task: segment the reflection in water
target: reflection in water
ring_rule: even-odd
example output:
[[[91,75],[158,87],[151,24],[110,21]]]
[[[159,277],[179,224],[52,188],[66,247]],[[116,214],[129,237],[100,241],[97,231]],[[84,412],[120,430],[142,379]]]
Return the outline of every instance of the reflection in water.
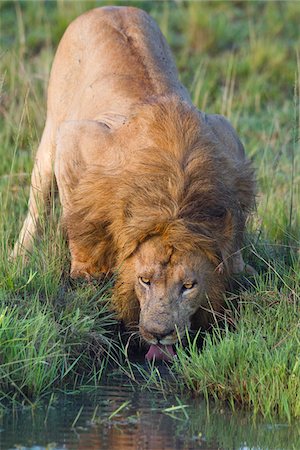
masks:
[[[34,410],[28,409],[4,415],[0,420],[0,449],[20,448],[25,449],[86,449],[129,450],[222,449],[284,449],[297,448],[300,441],[300,427],[295,425],[290,427],[283,424],[255,423],[245,416],[211,408],[208,415],[206,404],[198,400],[189,400],[170,396],[166,399],[160,394],[123,385],[119,379],[118,383],[100,387],[93,393],[83,393],[76,395],[61,395],[52,406],[39,407]]]

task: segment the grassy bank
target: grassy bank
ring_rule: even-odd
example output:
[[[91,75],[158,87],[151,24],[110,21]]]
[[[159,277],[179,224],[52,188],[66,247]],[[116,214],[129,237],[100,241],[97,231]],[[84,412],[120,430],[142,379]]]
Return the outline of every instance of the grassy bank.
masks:
[[[257,172],[258,186],[257,211],[250,220],[245,248],[246,259],[258,270],[259,276],[250,282],[249,289],[238,298],[239,309],[230,313],[236,329],[218,331],[206,338],[202,354],[191,344],[187,351],[180,349],[172,370],[177,381],[172,388],[190,390],[227,401],[234,407],[240,405],[267,416],[278,415],[289,420],[300,416],[299,303],[300,266],[299,259],[300,226],[299,157],[299,79],[300,73],[298,20],[300,9],[298,2],[134,2],[154,15],[173,49],[183,83],[188,87],[196,104],[205,112],[225,114],[236,127]],[[61,2],[1,2],[1,38],[2,48],[0,58],[1,87],[0,120],[0,194],[1,206],[0,229],[0,389],[2,398],[20,398],[29,401],[59,386],[77,387],[82,383],[99,381],[113,341],[109,331],[115,326],[105,304],[110,291],[100,286],[73,284],[68,280],[69,259],[67,248],[59,227],[59,208],[54,200],[50,219],[42,224],[41,239],[25,270],[20,262],[8,262],[8,255],[25,215],[32,161],[45,120],[45,94],[49,72],[55,49],[68,23],[83,11],[103,3],[94,1],[82,2]]]

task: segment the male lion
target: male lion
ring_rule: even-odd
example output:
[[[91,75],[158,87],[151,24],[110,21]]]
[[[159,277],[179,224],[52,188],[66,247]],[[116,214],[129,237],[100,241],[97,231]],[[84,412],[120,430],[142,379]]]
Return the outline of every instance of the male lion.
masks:
[[[223,116],[202,114],[193,105],[187,91],[181,84],[168,46],[155,21],[143,11],[132,7],[104,7],[90,11],[76,19],[68,28],[59,45],[52,68],[48,92],[47,120],[33,169],[28,213],[14,250],[14,255],[29,252],[36,232],[39,212],[38,204],[45,202],[50,190],[53,166],[59,192],[71,255],[71,277],[99,277],[103,273],[118,272],[112,303],[119,317],[129,329],[139,326],[140,335],[150,346],[147,358],[163,357],[164,350],[172,354],[172,345],[187,329],[203,327],[209,320],[209,312],[220,312],[228,278],[231,274],[246,269],[240,251],[247,214],[253,206],[254,190],[253,174],[241,143],[232,127]]]

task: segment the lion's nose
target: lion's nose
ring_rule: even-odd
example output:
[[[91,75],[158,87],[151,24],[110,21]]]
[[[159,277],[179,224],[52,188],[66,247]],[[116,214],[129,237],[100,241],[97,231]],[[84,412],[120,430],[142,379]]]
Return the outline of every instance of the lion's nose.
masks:
[[[162,332],[157,332],[152,330],[148,330],[149,333],[159,341],[168,336],[174,333],[176,331],[173,329],[169,329],[168,331],[161,333]]]

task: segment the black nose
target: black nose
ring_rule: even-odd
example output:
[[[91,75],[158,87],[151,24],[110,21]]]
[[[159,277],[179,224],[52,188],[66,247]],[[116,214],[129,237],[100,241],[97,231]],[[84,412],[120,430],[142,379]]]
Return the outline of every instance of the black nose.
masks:
[[[149,329],[149,331],[153,336],[154,337],[159,341],[163,339],[163,338],[168,336],[172,334],[175,330],[173,329],[171,329],[163,333],[159,332],[151,331]]]

